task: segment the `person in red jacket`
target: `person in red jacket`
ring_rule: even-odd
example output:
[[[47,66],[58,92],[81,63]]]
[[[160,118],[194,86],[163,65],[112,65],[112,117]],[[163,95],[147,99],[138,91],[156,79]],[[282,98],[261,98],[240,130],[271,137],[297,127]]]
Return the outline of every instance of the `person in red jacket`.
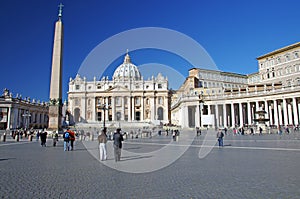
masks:
[[[71,149],[72,151],[74,148],[75,134],[73,130],[72,132],[69,128],[68,131],[70,135],[70,139],[69,137]]]

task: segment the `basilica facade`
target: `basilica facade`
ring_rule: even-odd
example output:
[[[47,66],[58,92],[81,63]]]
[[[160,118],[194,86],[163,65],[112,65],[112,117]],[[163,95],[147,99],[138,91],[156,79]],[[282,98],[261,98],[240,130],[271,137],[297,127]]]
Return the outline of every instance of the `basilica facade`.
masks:
[[[129,125],[133,123],[138,124],[149,124],[156,125],[162,123],[169,123],[170,119],[170,96],[168,88],[168,79],[160,74],[145,81],[138,68],[138,67],[132,63],[129,54],[127,53],[122,64],[115,69],[112,79],[103,76],[100,80],[96,80],[96,76],[92,81],[89,81],[84,77],[77,76],[69,81],[67,122],[71,123],[76,123],[100,126],[104,125],[108,126]]]

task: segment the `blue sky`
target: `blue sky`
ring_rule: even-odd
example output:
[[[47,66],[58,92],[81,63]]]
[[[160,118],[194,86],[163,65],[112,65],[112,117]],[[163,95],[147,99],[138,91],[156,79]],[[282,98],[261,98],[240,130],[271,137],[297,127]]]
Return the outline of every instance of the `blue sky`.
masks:
[[[186,35],[197,41],[209,54],[217,66],[219,70],[244,74],[249,74],[257,71],[256,57],[282,47],[298,42],[300,33],[299,18],[300,1],[294,0],[253,0],[249,1],[241,0],[190,0],[186,1],[178,0],[153,1],[133,0],[122,1],[80,0],[13,0],[5,1],[1,0],[0,5],[0,21],[1,25],[0,38],[0,64],[1,68],[0,89],[8,88],[15,94],[19,93],[24,97],[29,97],[45,101],[49,101],[49,85],[50,79],[54,24],[57,19],[58,5],[61,1],[64,5],[63,13],[64,33],[63,86],[64,100],[67,96],[68,82],[70,77],[74,78],[83,62],[90,52],[99,44],[112,36],[124,31],[136,28],[149,27],[161,27],[177,31]],[[185,68],[192,68],[189,63],[165,52],[147,50],[143,52],[131,52],[132,61],[137,65],[148,63],[161,63],[182,71],[180,72],[187,77],[188,72]],[[121,56],[112,63],[115,67],[122,63],[123,56]],[[105,74],[112,76],[113,69]],[[128,48],[124,45],[124,54]],[[115,49],[106,49],[110,52]]]

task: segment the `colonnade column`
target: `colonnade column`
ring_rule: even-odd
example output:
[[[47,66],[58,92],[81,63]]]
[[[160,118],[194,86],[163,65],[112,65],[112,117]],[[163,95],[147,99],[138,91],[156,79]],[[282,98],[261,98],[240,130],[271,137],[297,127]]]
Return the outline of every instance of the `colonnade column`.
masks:
[[[106,97],[105,100],[106,109],[104,110],[105,112],[105,120],[108,120],[109,116],[109,112],[108,103],[108,97]]]
[[[240,122],[240,127],[244,126],[244,122],[243,111],[243,107],[242,103],[239,103],[239,122],[240,120],[239,124]]]
[[[270,119],[270,113],[268,107],[269,109],[268,104],[268,103],[265,99],[264,102],[264,110],[268,113],[265,113],[269,116],[267,117],[266,116],[265,114],[265,118],[268,118]],[[270,120],[265,123],[267,123],[267,125],[270,125]]]
[[[131,115],[131,98],[132,100],[131,96],[129,96],[127,101],[128,113],[128,121],[131,121],[132,120]]]
[[[115,121],[115,97],[112,97],[111,100],[112,116],[112,121]]]
[[[135,105],[134,107],[135,101],[135,97],[132,97],[131,104],[131,109],[132,113],[131,111],[132,121],[135,120],[135,109],[134,111]]]
[[[297,102],[295,96],[293,99],[293,109],[294,121],[294,125],[299,125],[299,117],[297,107]]]
[[[155,108],[156,110],[155,101],[155,97],[151,97],[150,99],[151,111],[151,121],[157,120],[156,119],[156,113]]]
[[[279,103],[278,108],[279,121],[279,125],[282,125],[283,123],[283,117],[282,112],[283,108],[281,103],[280,105]]]
[[[145,97],[141,96],[141,109],[140,113],[141,111],[140,116],[140,120],[143,121],[144,119],[144,98]]]
[[[7,122],[7,126],[6,130],[9,130],[10,129],[11,117],[11,107],[8,107],[8,111]]]
[[[292,109],[292,105],[293,104],[289,103],[287,105],[287,112],[289,113],[288,116],[288,120],[286,124],[293,124],[293,114],[291,113],[293,113]]]
[[[218,104],[215,104],[215,108],[216,122],[216,127],[219,127],[220,126],[219,115]]]
[[[231,103],[231,117],[232,123],[232,127],[235,127],[235,114],[234,107],[234,103]]]
[[[227,115],[226,104],[223,104],[223,121],[224,127],[227,127],[228,126],[227,121]]]
[[[208,107],[208,115],[211,115],[211,108],[209,104]]]
[[[164,120],[168,122],[170,122],[169,119],[168,110],[167,106],[168,108],[168,98],[166,97],[164,97]]]
[[[200,120],[203,118],[200,118],[200,107],[199,102],[197,102],[195,116],[195,125],[196,127],[200,127]]]
[[[277,100],[273,100],[274,108],[274,124],[278,126],[279,122],[278,124],[278,109]]]
[[[120,99],[122,99],[121,102],[121,106],[122,110],[121,115],[121,121],[124,121],[125,119],[125,97],[124,96]]]
[[[288,120],[287,107],[286,99],[283,99],[283,115],[284,113],[283,121],[283,125],[284,125],[288,124]]]
[[[273,117],[272,107],[271,104],[269,105],[268,106],[269,120],[269,125],[274,124]]]
[[[247,107],[248,121],[248,125],[252,124],[251,111],[251,106],[250,102],[247,102]]]

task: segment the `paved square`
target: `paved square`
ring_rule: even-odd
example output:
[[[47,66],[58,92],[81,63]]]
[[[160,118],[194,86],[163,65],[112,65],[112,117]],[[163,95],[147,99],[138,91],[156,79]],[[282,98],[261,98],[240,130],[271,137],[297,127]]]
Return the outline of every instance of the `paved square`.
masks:
[[[75,151],[63,152],[63,143],[60,139],[57,147],[51,147],[52,141],[47,139],[47,147],[41,147],[39,142],[22,141],[17,143],[9,139],[4,143],[0,143],[0,169],[1,177],[0,198],[164,198],[277,198],[300,198],[300,181],[299,173],[300,163],[300,136],[298,132],[288,135],[238,136],[229,135],[225,137],[223,148],[214,147],[206,157],[199,159],[198,155],[205,133],[194,140],[189,148],[180,158],[170,165],[154,172],[134,174],[122,172],[104,165],[86,150],[87,143],[96,150],[97,142],[88,141],[84,143],[76,140]],[[151,138],[129,139],[124,142],[124,150],[141,153],[158,150],[166,144],[171,142],[171,136],[162,135]],[[129,161],[136,162],[141,160],[140,158],[128,157],[123,156],[121,163],[116,163],[116,168]],[[111,155],[108,161],[114,161]]]

